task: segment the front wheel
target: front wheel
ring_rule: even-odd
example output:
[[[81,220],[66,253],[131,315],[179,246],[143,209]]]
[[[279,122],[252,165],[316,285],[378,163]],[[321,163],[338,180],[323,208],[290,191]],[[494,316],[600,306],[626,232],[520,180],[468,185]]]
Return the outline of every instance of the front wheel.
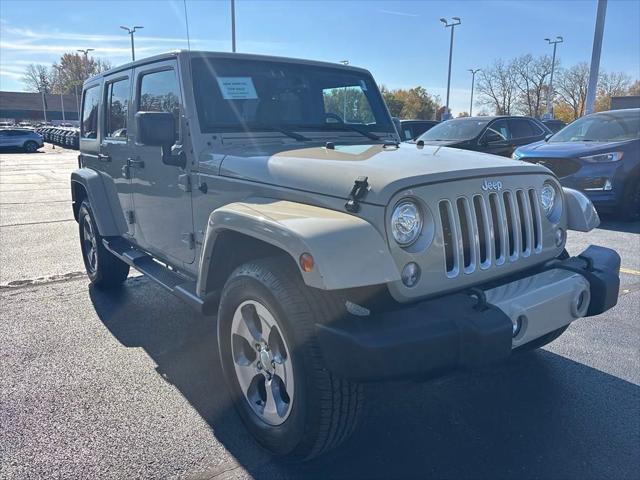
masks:
[[[334,377],[324,366],[319,348],[314,337],[315,323],[330,320],[330,316],[339,314],[339,302],[326,292],[313,291],[304,285],[297,269],[286,258],[267,258],[246,263],[235,270],[226,283],[221,296],[218,319],[218,339],[220,356],[224,374],[234,405],[245,425],[261,445],[275,455],[286,456],[293,460],[307,460],[338,446],[352,433],[356,425],[362,399],[362,386]]]
[[[106,288],[120,286],[126,279],[129,272],[129,265],[125,263],[116,257],[104,247],[102,240],[95,223],[91,207],[88,201],[84,200],[80,207],[78,217],[80,242],[83,259],[87,273],[92,283],[97,286]]]
[[[38,150],[39,146],[35,141],[27,141],[23,146],[24,151],[28,153],[34,153]]]

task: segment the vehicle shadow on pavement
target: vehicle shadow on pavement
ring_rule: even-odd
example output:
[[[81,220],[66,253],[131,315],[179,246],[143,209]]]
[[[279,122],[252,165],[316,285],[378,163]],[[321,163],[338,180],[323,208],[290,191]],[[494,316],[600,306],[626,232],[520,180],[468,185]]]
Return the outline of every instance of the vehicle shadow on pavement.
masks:
[[[628,382],[545,350],[515,356],[507,363],[479,371],[458,373],[430,382],[374,384],[365,386],[367,405],[361,425],[352,438],[338,450],[307,464],[293,465],[275,461],[254,443],[230,404],[218,358],[215,330],[215,318],[198,315],[181,302],[160,300],[167,293],[143,277],[129,279],[121,290],[106,292],[90,287],[90,295],[99,318],[119,342],[126,347],[142,347],[157,365],[157,373],[176,387],[211,428],[212,434],[235,457],[237,465],[221,465],[213,459],[194,474],[192,478],[233,478],[240,466],[255,478],[578,478],[633,478],[640,469],[640,458],[637,454],[640,428],[639,402],[640,387]]]
[[[640,221],[633,222],[617,220],[613,217],[609,216],[601,216],[601,223],[598,228],[617,232],[630,233],[640,233]]]

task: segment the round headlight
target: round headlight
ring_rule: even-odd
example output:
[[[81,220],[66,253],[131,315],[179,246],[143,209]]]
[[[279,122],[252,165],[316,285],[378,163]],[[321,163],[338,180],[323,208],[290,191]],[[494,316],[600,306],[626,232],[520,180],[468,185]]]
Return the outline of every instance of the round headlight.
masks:
[[[542,188],[540,192],[540,202],[543,209],[547,217],[549,217],[553,211],[554,206],[556,198],[556,188],[550,183],[545,183]]]
[[[393,212],[391,220],[391,228],[392,234],[396,242],[401,246],[408,246],[415,242],[422,231],[423,223],[421,212],[417,204],[412,201],[403,201],[396,206]]]

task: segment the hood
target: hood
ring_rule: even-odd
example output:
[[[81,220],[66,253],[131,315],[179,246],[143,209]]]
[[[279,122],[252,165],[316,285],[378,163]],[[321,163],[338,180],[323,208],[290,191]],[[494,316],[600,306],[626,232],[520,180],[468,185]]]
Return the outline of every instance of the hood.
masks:
[[[516,149],[520,159],[528,157],[539,157],[543,158],[550,157],[561,157],[565,158],[576,157],[608,152],[624,146],[630,142],[549,142],[541,141]]]
[[[386,205],[396,192],[416,185],[477,176],[494,179],[500,175],[519,174],[525,172],[550,174],[548,170],[542,166],[515,161],[502,157],[482,153],[443,147],[426,146],[421,148],[408,144],[397,146],[369,145],[336,145],[335,150],[322,147],[312,147],[282,151],[282,147],[271,146],[274,151],[270,152],[268,146],[254,146],[251,152],[245,148],[237,153],[230,152],[224,157],[220,169],[220,175],[258,182],[347,199],[357,177],[367,176],[370,189],[364,199],[365,203]]]

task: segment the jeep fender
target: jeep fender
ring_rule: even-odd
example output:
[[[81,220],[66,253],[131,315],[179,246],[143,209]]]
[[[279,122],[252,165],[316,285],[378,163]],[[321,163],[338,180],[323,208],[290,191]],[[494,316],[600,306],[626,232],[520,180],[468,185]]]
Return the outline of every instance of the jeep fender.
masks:
[[[564,199],[566,203],[567,215],[567,229],[584,232],[588,232],[599,226],[600,220],[597,212],[591,201],[582,193],[576,190],[565,187],[563,187]]]
[[[111,205],[119,205],[117,194],[114,188],[108,189],[99,173],[94,170],[87,168],[82,168],[72,172],[71,177],[71,184],[72,198],[74,205],[74,217],[78,206],[77,203],[82,200],[77,198],[77,190],[74,184],[80,184],[84,189],[91,205],[95,221],[100,235],[105,236],[117,236],[122,234],[127,231],[127,225],[126,220],[123,215],[115,216]]]
[[[210,215],[204,241],[198,279],[197,292],[203,299],[207,292],[207,279],[213,259],[214,246],[220,233],[230,230],[261,240],[282,250],[291,256],[297,265],[306,284],[319,289],[330,290],[350,288],[387,283],[399,280],[400,276],[384,239],[373,226],[361,218],[341,212],[294,202],[262,198],[251,198],[244,202],[232,203],[213,211]],[[302,272],[299,263],[301,253],[310,253],[314,259],[314,269],[310,272]]]

